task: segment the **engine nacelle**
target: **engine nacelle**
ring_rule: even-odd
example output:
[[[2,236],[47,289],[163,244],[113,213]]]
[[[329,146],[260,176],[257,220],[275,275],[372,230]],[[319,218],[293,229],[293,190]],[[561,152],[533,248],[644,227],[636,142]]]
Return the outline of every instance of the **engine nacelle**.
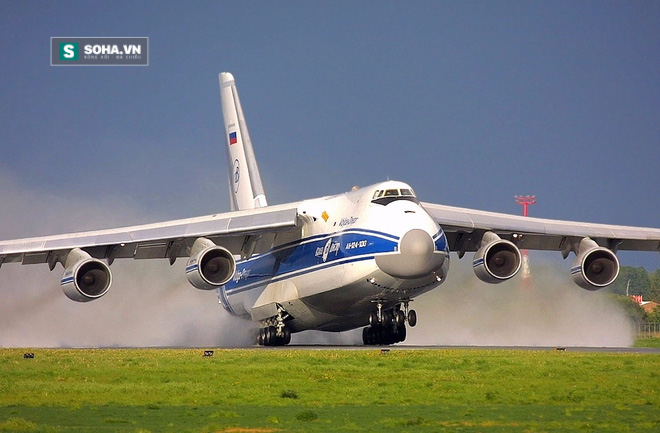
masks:
[[[612,284],[619,274],[619,263],[615,253],[604,247],[600,247],[596,242],[589,238],[585,238],[580,242],[578,254],[573,263],[571,271],[573,280],[577,285],[584,289],[594,291]]]
[[[190,258],[186,267],[186,276],[189,282],[196,288],[202,290],[211,290],[216,289],[230,281],[234,275],[236,267],[236,262],[231,252],[220,246],[205,238],[198,238],[193,245]]]
[[[66,260],[64,273],[61,279],[61,287],[66,296],[70,299],[79,302],[87,302],[97,299],[106,294],[110,287],[112,282],[112,276],[109,267],[104,262],[93,258],[87,253],[77,248],[69,253]]]
[[[516,245],[509,241],[501,239],[499,236],[492,232],[488,232],[484,234],[481,242],[481,246],[475,254],[473,261],[473,268],[475,273],[480,280],[493,284],[500,283],[513,277],[517,274],[521,266],[522,262],[521,252]]]

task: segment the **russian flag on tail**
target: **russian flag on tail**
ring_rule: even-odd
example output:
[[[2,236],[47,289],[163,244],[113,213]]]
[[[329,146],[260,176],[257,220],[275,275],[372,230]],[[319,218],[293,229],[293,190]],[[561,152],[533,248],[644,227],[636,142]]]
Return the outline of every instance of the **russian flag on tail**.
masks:
[[[229,133],[229,143],[230,145],[238,143],[237,142],[237,134],[236,132],[233,132]]]

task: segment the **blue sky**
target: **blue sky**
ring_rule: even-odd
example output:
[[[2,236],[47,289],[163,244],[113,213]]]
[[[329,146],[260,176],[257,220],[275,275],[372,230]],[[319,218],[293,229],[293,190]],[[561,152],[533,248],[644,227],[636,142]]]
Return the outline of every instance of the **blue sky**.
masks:
[[[409,182],[424,201],[519,214],[513,195],[534,193],[539,199],[529,214],[540,217],[654,227],[660,226],[660,3],[652,1],[501,1],[491,1],[181,2],[20,2],[0,0],[0,44],[5,55],[0,65],[0,135],[2,195],[14,197],[15,210],[3,210],[2,238],[189,217],[229,210],[223,130],[217,76],[222,70],[234,73],[270,204],[337,193],[390,178]],[[50,67],[49,39],[58,36],[149,36],[149,67]],[[660,264],[658,254],[620,254],[622,264],[656,269]]]

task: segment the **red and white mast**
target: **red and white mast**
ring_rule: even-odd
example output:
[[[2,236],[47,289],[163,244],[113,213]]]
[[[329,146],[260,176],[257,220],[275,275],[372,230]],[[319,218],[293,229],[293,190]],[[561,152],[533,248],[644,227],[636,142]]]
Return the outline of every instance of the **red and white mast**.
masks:
[[[522,273],[523,283],[526,285],[531,285],[531,274],[529,266],[528,254],[528,250],[524,249],[526,250],[522,250]],[[532,195],[522,196],[514,196],[517,204],[522,205],[523,211],[523,216],[526,217],[528,216],[528,209],[530,205],[536,204],[536,196]]]

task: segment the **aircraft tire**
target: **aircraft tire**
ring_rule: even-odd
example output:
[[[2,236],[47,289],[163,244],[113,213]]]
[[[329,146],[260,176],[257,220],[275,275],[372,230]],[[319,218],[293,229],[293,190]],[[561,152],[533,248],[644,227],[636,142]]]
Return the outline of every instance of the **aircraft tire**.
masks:
[[[382,325],[387,328],[389,328],[393,322],[394,318],[392,313],[390,309],[389,311],[383,311],[382,316]]]
[[[277,334],[276,331],[275,327],[271,326],[270,326],[266,328],[266,336],[265,340],[267,346],[272,346],[276,345]]]
[[[405,341],[407,335],[407,330],[404,323],[404,325],[402,326],[398,326],[396,335],[397,337],[397,342],[401,342]]]
[[[405,324],[404,326],[388,327],[379,326],[373,327],[370,326],[363,328],[362,335],[363,345],[390,345],[402,342],[406,339],[407,331]]]
[[[260,329],[257,339],[259,345],[264,346],[279,346],[288,345],[291,341],[291,332],[289,328],[284,328],[282,337],[277,335],[277,328],[273,326],[268,326]]]
[[[416,310],[410,310],[408,313],[408,324],[412,327],[416,326],[417,322],[417,315],[415,311]]]
[[[397,328],[405,327],[405,314],[403,311],[399,310],[395,313],[395,321]]]

